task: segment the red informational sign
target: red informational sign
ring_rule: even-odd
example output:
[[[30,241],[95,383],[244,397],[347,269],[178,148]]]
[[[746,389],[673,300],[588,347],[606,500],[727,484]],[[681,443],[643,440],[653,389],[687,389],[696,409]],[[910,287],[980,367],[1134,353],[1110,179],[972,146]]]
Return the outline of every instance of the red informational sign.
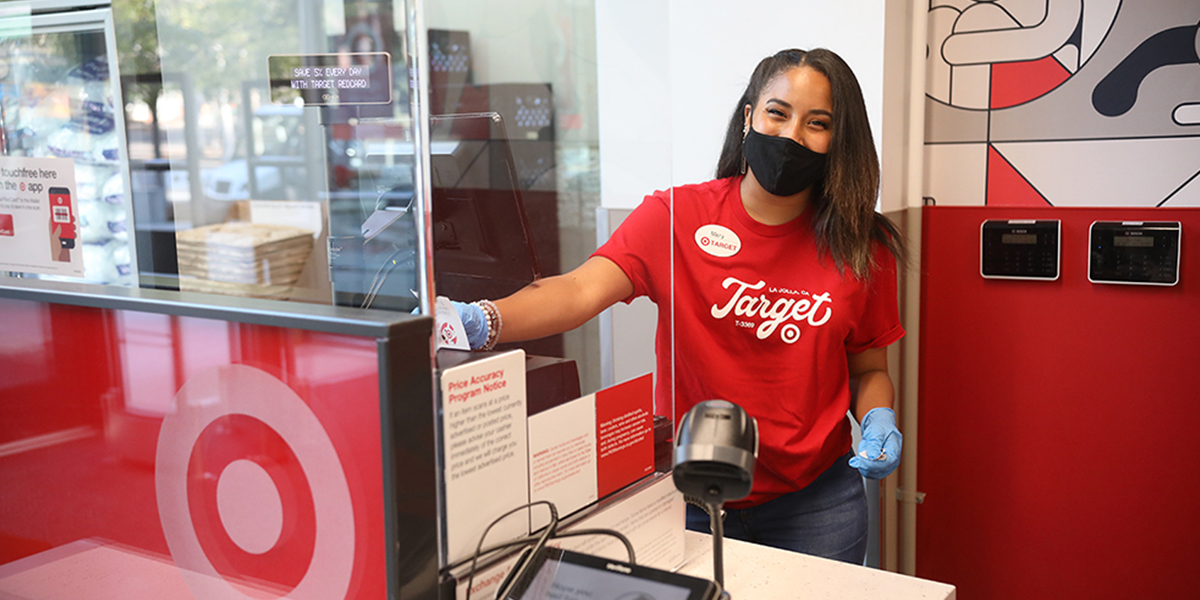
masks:
[[[0,300],[0,573],[0,596],[28,598],[267,598],[378,599],[388,596],[380,409],[379,353],[376,339],[141,312]]]
[[[596,434],[598,449],[597,475],[599,496],[602,498],[654,471],[653,424],[653,395],[652,376],[648,374],[596,393]]]

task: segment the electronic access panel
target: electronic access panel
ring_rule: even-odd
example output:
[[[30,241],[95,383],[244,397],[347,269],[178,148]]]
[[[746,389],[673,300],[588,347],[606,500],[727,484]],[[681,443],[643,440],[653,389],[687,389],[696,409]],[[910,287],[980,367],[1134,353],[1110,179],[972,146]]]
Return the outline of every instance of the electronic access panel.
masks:
[[[1180,222],[1114,222],[1096,221],[1091,224],[1089,238],[1089,281],[1096,283],[1173,286],[1179,282],[1182,227]]]
[[[1060,274],[1061,238],[1061,225],[1059,220],[986,220],[981,226],[981,275],[986,278],[1043,280],[1057,280]]]

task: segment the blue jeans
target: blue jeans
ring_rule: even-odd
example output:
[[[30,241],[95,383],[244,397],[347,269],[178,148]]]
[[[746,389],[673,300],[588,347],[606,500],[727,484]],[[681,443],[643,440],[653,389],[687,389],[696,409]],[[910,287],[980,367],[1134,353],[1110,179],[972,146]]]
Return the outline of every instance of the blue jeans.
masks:
[[[852,452],[840,458],[807,487],[753,507],[741,509],[727,509],[723,524],[725,537],[857,564],[863,564],[867,547],[868,517],[864,483],[859,472],[847,464]],[[687,504],[687,529],[710,533],[710,522],[708,513],[696,506]]]

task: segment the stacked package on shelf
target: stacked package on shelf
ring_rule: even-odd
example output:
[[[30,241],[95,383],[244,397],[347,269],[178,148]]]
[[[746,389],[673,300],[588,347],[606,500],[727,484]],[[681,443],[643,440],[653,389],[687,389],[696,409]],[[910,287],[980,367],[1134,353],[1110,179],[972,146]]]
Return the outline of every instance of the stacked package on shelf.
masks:
[[[94,283],[130,285],[135,279],[128,240],[125,188],[125,180],[122,176],[113,87],[110,82],[108,56],[99,55],[74,66],[55,82],[56,89],[69,99],[69,118],[65,121],[50,115],[62,116],[45,107],[33,107],[23,116],[21,132],[29,138],[15,140],[20,150],[34,157],[55,157],[71,159],[74,164],[74,198],[78,204],[80,233],[85,280]]]
[[[181,290],[261,297],[286,297],[298,279],[312,250],[313,238],[310,231],[287,226],[232,222],[178,232],[176,236]]]

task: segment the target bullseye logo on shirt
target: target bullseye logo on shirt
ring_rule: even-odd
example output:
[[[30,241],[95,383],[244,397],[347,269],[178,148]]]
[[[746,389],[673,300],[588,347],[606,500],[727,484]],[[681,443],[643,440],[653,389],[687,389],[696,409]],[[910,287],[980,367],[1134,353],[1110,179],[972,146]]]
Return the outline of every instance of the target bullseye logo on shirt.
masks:
[[[715,224],[708,224],[697,229],[695,233],[695,241],[700,249],[713,256],[723,258],[733,256],[741,250],[742,244],[738,235],[728,228]]]
[[[807,291],[797,291],[785,288],[768,288],[765,279],[753,284],[728,276],[721,284],[725,290],[732,290],[732,294],[721,304],[712,304],[711,315],[718,320],[734,315],[736,325],[755,329],[756,337],[763,341],[779,331],[781,341],[791,344],[797,342],[801,336],[801,325],[806,324],[812,327],[820,327],[832,318],[832,299],[829,291],[814,295]],[[749,319],[763,319],[757,326]]]

